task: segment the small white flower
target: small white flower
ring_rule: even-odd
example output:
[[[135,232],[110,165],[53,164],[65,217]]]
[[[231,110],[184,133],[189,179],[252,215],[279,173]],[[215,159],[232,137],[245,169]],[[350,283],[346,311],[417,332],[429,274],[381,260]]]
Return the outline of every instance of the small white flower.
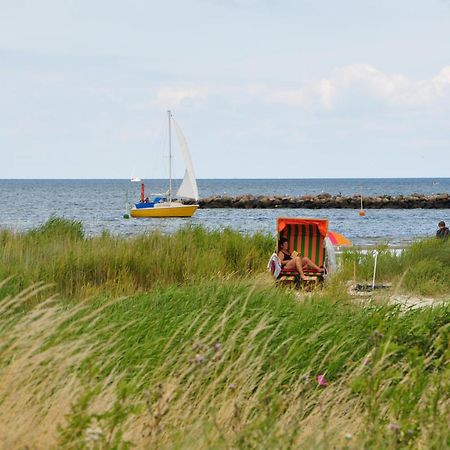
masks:
[[[93,441],[98,441],[103,435],[103,431],[99,428],[87,428],[85,431],[87,439]]]

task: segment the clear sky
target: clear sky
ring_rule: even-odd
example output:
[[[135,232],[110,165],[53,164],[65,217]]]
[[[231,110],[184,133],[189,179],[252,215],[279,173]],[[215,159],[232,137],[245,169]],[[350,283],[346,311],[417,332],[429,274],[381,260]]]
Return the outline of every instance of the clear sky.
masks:
[[[162,157],[166,109],[172,109],[187,138],[198,178],[420,177],[450,177],[450,0],[38,0],[0,0],[0,178],[127,178],[134,174],[145,178],[165,176],[166,161]]]

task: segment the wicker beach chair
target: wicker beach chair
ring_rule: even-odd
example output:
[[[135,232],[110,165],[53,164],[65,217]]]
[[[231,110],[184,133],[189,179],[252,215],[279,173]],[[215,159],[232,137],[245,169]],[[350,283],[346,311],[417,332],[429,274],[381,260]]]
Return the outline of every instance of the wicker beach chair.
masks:
[[[288,252],[296,251],[301,255],[310,258],[314,263],[320,267],[326,267],[326,254],[325,239],[328,229],[328,220],[324,219],[306,218],[277,218],[277,230],[278,234],[277,247],[278,249],[278,240],[285,237],[288,241]],[[304,270],[304,273],[308,279],[304,281],[301,280],[300,276],[296,270],[290,270],[282,269],[276,278],[277,282],[283,285],[295,285],[299,287],[303,285],[308,285],[320,283],[324,280],[324,274],[313,270]]]

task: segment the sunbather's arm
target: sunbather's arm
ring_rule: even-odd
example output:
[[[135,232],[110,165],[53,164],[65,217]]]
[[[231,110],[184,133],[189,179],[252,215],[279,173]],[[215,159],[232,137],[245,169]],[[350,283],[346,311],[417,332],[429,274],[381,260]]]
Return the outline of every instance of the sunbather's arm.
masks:
[[[278,254],[279,259],[281,264],[281,266],[285,266],[286,265],[288,261],[285,261],[284,258],[284,254],[281,250]]]

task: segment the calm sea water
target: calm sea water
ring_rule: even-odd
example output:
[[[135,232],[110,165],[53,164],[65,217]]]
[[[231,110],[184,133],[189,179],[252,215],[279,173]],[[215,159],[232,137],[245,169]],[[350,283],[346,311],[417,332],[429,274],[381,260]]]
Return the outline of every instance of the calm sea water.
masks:
[[[106,229],[115,234],[127,236],[158,229],[169,233],[187,224],[199,224],[211,229],[229,227],[244,232],[262,231],[274,234],[276,218],[281,216],[296,217],[323,217],[329,220],[331,229],[341,232],[352,240],[355,244],[372,245],[384,242],[394,245],[404,245],[419,237],[434,235],[438,221],[443,220],[450,223],[450,210],[368,210],[365,218],[361,219],[355,210],[306,210],[298,209],[248,210],[226,209],[198,210],[194,217],[187,219],[123,219],[127,201],[132,202],[139,198],[139,183],[131,183],[127,180],[0,180],[0,227],[23,231],[38,226],[54,215],[83,221],[87,234],[94,235]],[[239,195],[243,194],[266,195],[298,195],[323,193],[351,195],[361,193],[366,196],[388,194],[393,195],[419,193],[428,194],[450,192],[450,178],[426,179],[299,179],[198,180],[201,198],[216,194]],[[167,189],[167,182],[163,180],[146,181],[147,192],[160,193]]]

